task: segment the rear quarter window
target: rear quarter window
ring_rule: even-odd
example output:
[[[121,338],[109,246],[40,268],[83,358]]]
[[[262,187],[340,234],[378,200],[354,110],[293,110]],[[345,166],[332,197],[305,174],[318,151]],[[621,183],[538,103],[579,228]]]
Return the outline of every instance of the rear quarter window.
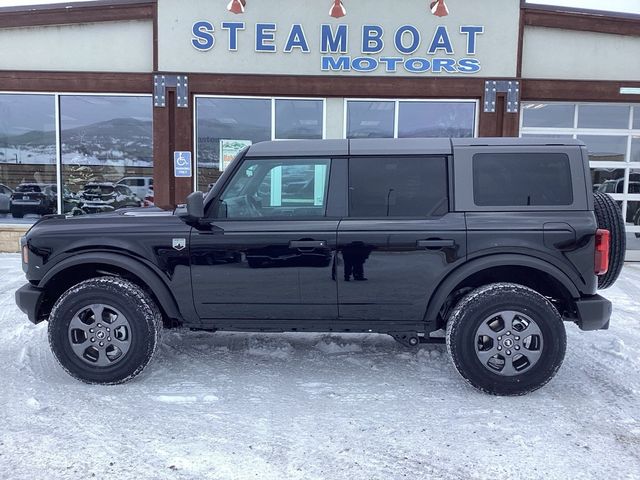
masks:
[[[473,173],[474,203],[478,206],[538,206],[569,205],[573,204],[572,180],[569,157],[562,153],[481,153],[473,155]]]

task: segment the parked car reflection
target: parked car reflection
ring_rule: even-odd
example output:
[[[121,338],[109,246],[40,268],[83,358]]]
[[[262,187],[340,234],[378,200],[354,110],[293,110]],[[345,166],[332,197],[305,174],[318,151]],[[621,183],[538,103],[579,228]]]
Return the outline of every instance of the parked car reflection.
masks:
[[[79,192],[78,197],[80,204],[79,208],[85,213],[97,213],[113,211],[120,208],[137,207],[142,206],[142,200],[135,195],[127,186],[115,184],[110,182],[95,182],[86,184],[81,192]]]
[[[10,213],[11,197],[13,193],[12,189],[3,184],[0,184],[0,214],[5,214]]]
[[[291,248],[286,245],[270,245],[262,248],[248,249],[245,254],[247,263],[250,268],[271,268],[294,267],[306,267],[323,268],[331,265],[332,255],[331,247],[327,246],[308,248]]]
[[[51,184],[25,183],[21,183],[16,189],[11,196],[10,203],[10,213],[15,218],[22,218],[27,214],[43,215],[56,213],[57,209],[57,201],[55,189],[55,185]]]

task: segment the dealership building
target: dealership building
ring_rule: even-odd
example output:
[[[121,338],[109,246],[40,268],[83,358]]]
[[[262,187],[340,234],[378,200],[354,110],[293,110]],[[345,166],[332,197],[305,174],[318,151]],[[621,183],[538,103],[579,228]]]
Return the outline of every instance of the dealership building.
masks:
[[[248,144],[268,140],[337,138],[506,136],[576,138],[588,145],[594,188],[610,193],[621,205],[628,229],[628,260],[640,260],[640,177],[640,15],[581,10],[524,3],[519,0],[407,0],[399,3],[386,0],[266,0],[113,0],[0,9],[0,248],[15,249],[15,238],[40,215],[48,213],[83,214],[83,198],[102,199],[106,208],[155,204],[166,208],[182,202],[193,189],[208,190],[238,151]]]

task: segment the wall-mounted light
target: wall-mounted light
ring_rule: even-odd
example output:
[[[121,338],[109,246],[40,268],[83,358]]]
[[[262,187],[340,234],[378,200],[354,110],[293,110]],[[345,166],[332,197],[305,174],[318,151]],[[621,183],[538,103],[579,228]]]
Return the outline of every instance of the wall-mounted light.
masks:
[[[445,4],[445,0],[437,0],[430,2],[429,7],[432,14],[439,17],[443,17],[448,15],[449,11],[447,5]]]
[[[246,0],[230,0],[227,6],[227,10],[235,14],[240,14],[244,13],[246,4]]]
[[[329,13],[331,17],[338,18],[342,17],[346,15],[346,10],[341,0],[334,0],[333,5],[332,5]]]

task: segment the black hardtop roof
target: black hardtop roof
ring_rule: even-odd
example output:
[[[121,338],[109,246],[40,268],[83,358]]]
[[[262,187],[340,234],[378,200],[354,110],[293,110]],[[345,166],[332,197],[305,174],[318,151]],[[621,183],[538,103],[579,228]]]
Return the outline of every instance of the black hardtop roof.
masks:
[[[511,137],[482,137],[478,138],[441,138],[365,139],[335,140],[331,139],[321,140],[281,140],[261,142],[252,145],[245,156],[250,157],[299,156],[297,157],[313,156],[317,157],[330,156],[363,155],[451,155],[454,148],[472,146],[579,146],[585,144],[580,140],[536,137],[515,138]]]

